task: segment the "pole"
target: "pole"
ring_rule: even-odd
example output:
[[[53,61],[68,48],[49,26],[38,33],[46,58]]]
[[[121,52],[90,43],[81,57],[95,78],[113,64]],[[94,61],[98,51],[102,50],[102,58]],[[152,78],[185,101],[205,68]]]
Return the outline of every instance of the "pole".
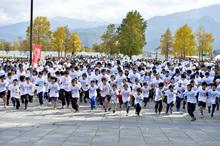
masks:
[[[32,65],[32,31],[33,27],[32,29],[33,25],[33,0],[31,0],[31,9],[30,22],[30,65]]]

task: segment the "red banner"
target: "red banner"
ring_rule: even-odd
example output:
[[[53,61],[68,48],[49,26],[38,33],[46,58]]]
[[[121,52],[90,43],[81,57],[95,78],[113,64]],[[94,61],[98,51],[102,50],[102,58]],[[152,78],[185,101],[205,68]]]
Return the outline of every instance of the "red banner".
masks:
[[[33,58],[32,67],[34,64],[35,63],[39,60],[37,59],[41,59],[41,46],[39,45],[34,45]]]

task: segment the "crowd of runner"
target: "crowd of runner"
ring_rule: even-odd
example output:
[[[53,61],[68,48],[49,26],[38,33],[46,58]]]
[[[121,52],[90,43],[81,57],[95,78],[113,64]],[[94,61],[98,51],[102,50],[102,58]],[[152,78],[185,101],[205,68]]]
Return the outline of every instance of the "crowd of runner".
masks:
[[[28,103],[33,101],[34,97],[38,99],[41,106],[46,101],[54,105],[54,109],[56,109],[57,100],[62,102],[62,108],[70,108],[70,104],[76,113],[80,111],[79,102],[91,103],[91,110],[95,110],[99,104],[106,113],[112,110],[114,114],[120,108],[125,108],[128,117],[130,106],[134,106],[136,110],[136,114],[140,115],[141,108],[145,107],[150,102],[155,102],[155,113],[160,115],[165,104],[166,103],[165,114],[172,114],[173,110],[179,112],[181,108],[186,109],[188,113],[192,118],[191,122],[196,120],[194,113],[197,105],[200,110],[203,119],[203,110],[207,109],[211,116],[214,116],[215,109],[219,110],[220,78],[220,62],[208,60],[198,62],[193,60],[187,59],[186,60],[172,59],[162,61],[147,59],[130,60],[121,58],[110,58],[101,56],[100,58],[86,57],[77,57],[68,60],[53,60],[49,57],[43,62],[39,61],[30,67],[27,60],[10,60],[3,59],[0,65],[0,96],[3,100],[3,105],[5,108],[11,104],[18,110],[21,104],[24,104],[24,108],[28,109]]]

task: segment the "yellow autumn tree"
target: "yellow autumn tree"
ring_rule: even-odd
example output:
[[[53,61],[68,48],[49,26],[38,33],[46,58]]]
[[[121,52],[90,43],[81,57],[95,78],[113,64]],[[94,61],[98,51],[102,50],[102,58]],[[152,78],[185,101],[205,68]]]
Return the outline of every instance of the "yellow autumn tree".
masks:
[[[196,47],[196,40],[194,34],[192,32],[192,28],[187,24],[185,24],[185,25],[179,28],[176,32],[174,37],[174,41],[173,48],[174,56],[180,56],[185,58],[185,56],[189,56],[196,55],[197,52]]]
[[[12,44],[12,50],[14,51],[18,51],[20,47],[20,43],[16,41],[13,41]]]
[[[33,36],[33,44],[36,44],[41,45],[41,50],[43,51],[47,51],[51,46],[51,45],[52,31],[50,29],[50,25],[51,25],[49,21],[48,22],[47,17],[39,16],[38,17],[34,19],[33,26],[33,32],[32,30]],[[26,31],[27,41],[27,43],[31,44],[29,43],[30,39],[30,27],[29,25]]]
[[[61,55],[62,58],[62,54],[61,54],[60,53],[64,51],[64,45],[66,37],[65,31],[64,27],[57,27],[56,31],[54,31],[53,36],[53,46],[56,50],[58,53],[58,57],[60,57],[60,55]]]
[[[163,56],[164,54],[167,59],[168,57],[168,55],[172,53],[173,43],[173,38],[170,28],[168,27],[166,31],[162,36],[161,34],[160,43],[159,49],[161,50],[161,53]]]
[[[198,41],[198,47],[197,45],[199,54],[199,59],[200,61],[200,56],[202,56],[202,61],[203,59],[203,52],[207,53],[211,53],[211,52],[213,49],[213,44],[215,40],[215,38],[214,38],[212,33],[205,32],[205,29],[203,25],[201,24],[199,28],[196,33],[197,43]]]
[[[72,49],[72,50],[68,50],[68,52],[71,52],[72,51],[73,54],[79,52],[81,49],[82,43],[78,34],[76,30],[73,34],[72,32],[72,35],[70,37],[70,45]]]

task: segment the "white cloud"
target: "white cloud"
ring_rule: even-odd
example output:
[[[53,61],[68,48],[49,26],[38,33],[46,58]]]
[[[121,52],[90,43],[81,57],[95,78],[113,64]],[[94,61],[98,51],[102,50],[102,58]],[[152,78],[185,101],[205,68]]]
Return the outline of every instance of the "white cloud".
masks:
[[[34,17],[41,15],[42,16],[52,17],[59,16],[63,16],[78,19],[84,19],[94,21],[102,21],[114,23],[119,23],[125,16],[128,11],[134,10],[138,10],[146,20],[147,19],[159,15],[165,15],[176,12],[189,10],[191,9],[198,8],[214,4],[220,4],[220,0],[207,0],[209,1],[201,0],[141,0],[34,0]],[[0,24],[10,24],[24,21],[28,21],[30,16],[30,0],[1,0],[0,5]]]

